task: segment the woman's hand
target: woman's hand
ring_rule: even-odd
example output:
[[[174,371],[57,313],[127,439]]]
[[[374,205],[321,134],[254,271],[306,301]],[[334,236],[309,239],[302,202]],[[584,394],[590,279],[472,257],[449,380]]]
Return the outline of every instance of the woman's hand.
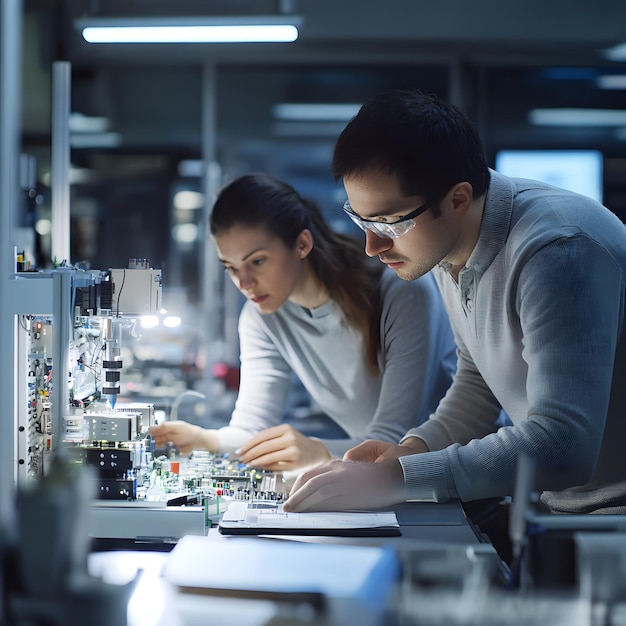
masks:
[[[184,421],[177,420],[173,421],[168,421],[150,428],[150,433],[154,440],[156,448],[162,448],[171,443],[176,446],[180,453],[186,454],[196,450],[204,449],[213,452],[217,452],[219,445],[219,441],[215,430],[205,429],[199,426],[191,424]]]
[[[319,464],[330,459],[331,455],[322,442],[304,435],[288,424],[282,424],[264,430],[257,434],[237,451],[240,461],[252,466],[273,471],[285,471],[304,468]]]

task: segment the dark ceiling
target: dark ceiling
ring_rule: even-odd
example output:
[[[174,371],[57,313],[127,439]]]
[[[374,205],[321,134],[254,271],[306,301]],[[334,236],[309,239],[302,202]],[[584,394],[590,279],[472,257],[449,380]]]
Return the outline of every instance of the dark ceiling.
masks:
[[[179,162],[208,156],[219,164],[221,179],[246,171],[263,169],[285,178],[326,207],[338,204],[337,192],[328,170],[333,141],[346,121],[289,123],[275,119],[272,108],[278,103],[359,103],[383,88],[419,86],[441,94],[464,107],[478,123],[491,160],[501,148],[572,148],[601,150],[605,160],[605,203],[619,213],[626,207],[626,129],[619,126],[533,126],[528,122],[531,109],[557,107],[626,110],[626,90],[599,89],[598,76],[624,74],[623,64],[606,59],[605,50],[626,40],[626,3],[613,0],[562,0],[513,2],[498,0],[439,0],[427,3],[419,0],[292,0],[268,2],[257,0],[26,0],[24,20],[24,150],[35,155],[44,170],[50,141],[50,78],[53,61],[70,61],[72,69],[72,112],[105,119],[117,143],[103,148],[96,133],[73,136],[72,163],[82,171],[84,183],[76,188],[75,213],[94,202],[100,214],[127,216],[133,209],[157,248],[168,246],[149,225],[151,215],[162,215],[181,176]],[[294,14],[302,18],[298,41],[286,44],[93,45],[83,41],[74,21],[96,17],[204,16]],[[96,259],[109,263],[101,242]]]
[[[397,0],[384,3],[371,0],[294,0],[287,2],[256,0],[29,0],[25,3],[25,55],[26,89],[24,126],[27,134],[45,133],[49,122],[49,74],[54,60],[69,60],[73,70],[73,110],[88,115],[107,116],[129,150],[146,146],[200,147],[198,133],[202,66],[216,67],[219,131],[272,137],[271,104],[288,101],[358,102],[381,87],[414,84],[440,90],[471,110],[494,143],[535,142],[536,138],[527,136],[527,113],[532,107],[573,106],[621,108],[625,93],[597,89],[596,74],[622,72],[622,65],[608,61],[602,52],[626,39],[626,3],[614,0],[528,1],[515,3],[492,0],[443,0],[427,3],[416,0]],[[292,14],[302,19],[298,41],[288,44],[222,44],[144,45],[86,44],[74,23],[93,17],[130,17]],[[598,137],[604,147],[618,149],[609,135]],[[546,142],[560,139],[547,131]]]

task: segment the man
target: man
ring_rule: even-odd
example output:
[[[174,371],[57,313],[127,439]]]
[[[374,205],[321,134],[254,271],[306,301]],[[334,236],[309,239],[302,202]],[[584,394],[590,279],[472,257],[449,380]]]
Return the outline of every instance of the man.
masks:
[[[626,280],[626,227],[613,213],[591,199],[538,182],[506,177],[490,170],[475,126],[459,109],[434,96],[415,91],[396,91],[378,95],[365,104],[338,138],[333,160],[333,174],[343,181],[349,199],[343,208],[366,233],[366,254],[377,257],[405,280],[413,280],[433,269],[451,321],[458,350],[458,370],[452,385],[428,422],[408,432],[399,446],[370,440],[347,452],[344,461],[332,461],[299,476],[283,508],[292,511],[385,507],[408,498],[436,501],[457,498],[467,503],[513,495],[517,459],[523,452],[534,460],[541,508],[546,512],[626,513],[626,468],[621,443],[626,440],[626,344],[623,333]],[[502,407],[513,424],[498,429],[496,420]]]

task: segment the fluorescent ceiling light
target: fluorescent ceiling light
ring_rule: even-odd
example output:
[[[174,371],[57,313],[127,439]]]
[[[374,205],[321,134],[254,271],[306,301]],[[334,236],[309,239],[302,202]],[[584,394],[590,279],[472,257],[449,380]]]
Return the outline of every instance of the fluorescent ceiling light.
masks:
[[[298,103],[296,104],[278,104],[273,107],[273,116],[277,119],[287,121],[348,121],[357,114],[360,108],[361,104],[316,104]]]
[[[100,133],[70,133],[70,143],[71,147],[80,149],[87,148],[114,148],[120,146],[122,143],[122,137],[120,133],[112,132],[104,132]]]
[[[622,43],[612,47],[604,51],[604,56],[608,59],[614,61],[626,61],[626,43]]]
[[[193,190],[181,190],[176,192],[173,199],[174,208],[181,211],[188,211],[200,209],[204,206],[204,194]]]
[[[198,239],[198,228],[196,224],[192,223],[176,224],[171,230],[172,236],[177,243],[186,244],[192,243]]]
[[[112,18],[108,19],[100,18],[77,20],[74,25],[82,31],[83,38],[90,43],[249,43],[294,42],[298,37],[298,29],[301,19],[296,16],[282,17],[263,16],[257,17],[221,17],[210,18]]]
[[[279,121],[273,124],[271,128],[273,134],[282,137],[314,137],[318,138],[325,137],[331,137],[336,138],[342,131],[345,127],[345,122],[335,121],[320,122],[314,121],[291,122],[285,121],[283,122]]]
[[[110,122],[108,118],[104,117],[87,116],[80,113],[75,112],[70,114],[69,119],[69,130],[73,133],[100,133],[107,132],[110,128]]]
[[[530,111],[529,116],[530,123],[534,125],[569,126],[586,126],[597,127],[626,126],[626,110],[596,109],[568,108],[554,108],[552,109],[535,109]]]
[[[598,87],[602,89],[613,90],[626,90],[626,74],[619,74],[617,75],[602,75],[597,77],[596,82]]]
[[[202,177],[204,170],[204,164],[202,160],[192,159],[188,159],[182,160],[178,163],[178,175],[182,177]]]

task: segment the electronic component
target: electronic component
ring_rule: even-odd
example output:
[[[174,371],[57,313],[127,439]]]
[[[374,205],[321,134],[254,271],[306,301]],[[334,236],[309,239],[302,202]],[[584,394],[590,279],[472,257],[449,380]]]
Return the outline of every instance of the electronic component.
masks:
[[[137,436],[136,428],[137,415],[130,413],[119,414],[114,412],[104,413],[96,413],[86,412],[83,418],[84,422],[84,438],[91,441],[118,442],[127,442],[134,441]]]
[[[120,371],[123,364],[121,358],[121,324],[115,324],[115,333],[113,321],[110,317],[105,319],[104,330],[105,352],[105,358],[102,365],[104,383],[102,389],[102,395],[108,398],[111,406],[114,410],[120,390]]]
[[[61,310],[69,316],[58,324],[53,314],[40,314],[47,306],[36,306],[37,315],[22,314],[19,319],[19,355],[23,357],[23,370],[18,378],[21,392],[18,441],[21,476],[41,477],[48,473],[55,442],[60,441],[77,452],[83,463],[95,469],[97,499],[103,500],[130,500],[140,503],[202,503],[208,515],[219,515],[232,500],[282,502],[287,496],[281,475],[248,467],[235,459],[200,451],[177,460],[160,457],[155,459],[146,445],[148,429],[154,422],[154,405],[118,402],[121,390],[123,330],[131,327],[135,316],[160,313],[161,272],[150,268],[146,259],[130,261],[128,269],[86,272],[64,267],[45,276],[23,272],[25,284],[36,290],[52,277],[48,298],[57,302],[62,299],[60,294],[50,297],[61,286],[67,306]],[[58,422],[61,432],[54,432]]]
[[[110,478],[100,478],[98,482],[96,495],[98,499],[109,500],[126,500],[131,501],[136,499],[136,479]]]
[[[117,403],[115,408],[116,414],[128,412],[136,416],[136,431],[138,434],[147,432],[149,428],[155,424],[155,413],[154,404],[148,403],[142,403],[136,402],[132,403],[124,402]]]
[[[121,355],[123,330],[132,328],[136,318],[112,312],[115,285],[113,276],[123,276],[126,270],[84,270],[64,266],[47,272],[20,272],[16,278],[21,290],[20,303],[28,302],[21,308],[17,318],[16,358],[18,405],[17,417],[18,471],[20,480],[47,475],[53,455],[60,448],[82,448],[96,442],[115,445],[132,442],[144,436],[154,420],[153,405],[125,406],[120,412],[114,411],[121,391],[122,360]],[[125,285],[132,291],[149,282],[150,296],[143,306],[132,306],[136,314],[154,313],[155,303],[161,303],[160,271],[140,269],[135,264],[132,272],[140,272],[143,278],[132,279]],[[135,479],[147,458],[138,456],[133,465],[133,476],[122,476],[126,480]],[[127,490],[130,497],[135,497],[136,487]],[[109,400],[105,405],[100,399]]]
[[[144,259],[144,267],[140,269],[110,269],[110,274],[113,287],[111,309],[114,315],[136,316],[149,315],[158,315],[162,307],[161,298],[161,271],[147,267],[148,261]]]

